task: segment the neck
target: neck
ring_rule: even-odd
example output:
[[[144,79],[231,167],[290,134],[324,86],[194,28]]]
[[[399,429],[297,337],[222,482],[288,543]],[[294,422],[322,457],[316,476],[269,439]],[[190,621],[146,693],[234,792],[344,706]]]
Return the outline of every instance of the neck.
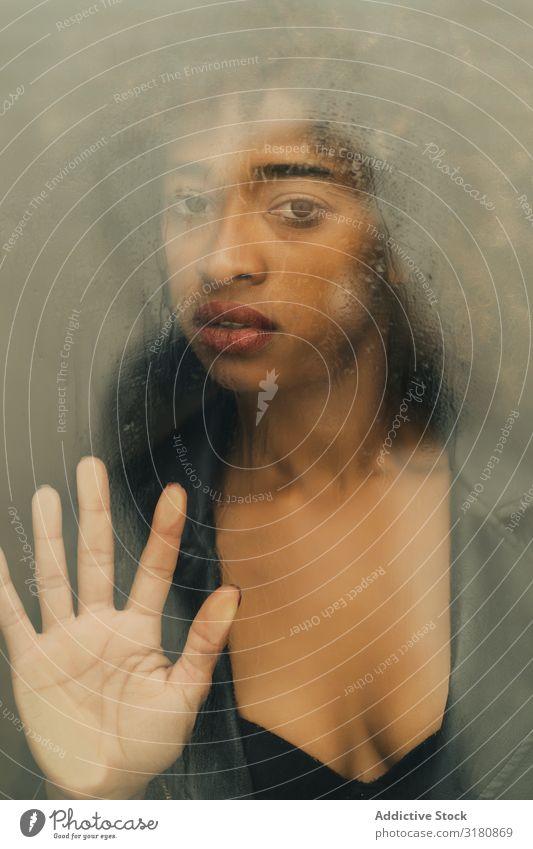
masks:
[[[305,491],[323,487],[325,480],[336,480],[339,485],[370,472],[388,429],[385,389],[386,363],[382,340],[370,345],[367,340],[360,349],[351,368],[340,368],[326,380],[278,388],[257,425],[258,393],[238,393],[237,400],[239,419],[238,437],[232,451],[231,464],[253,470],[254,490],[272,490],[286,487]]]

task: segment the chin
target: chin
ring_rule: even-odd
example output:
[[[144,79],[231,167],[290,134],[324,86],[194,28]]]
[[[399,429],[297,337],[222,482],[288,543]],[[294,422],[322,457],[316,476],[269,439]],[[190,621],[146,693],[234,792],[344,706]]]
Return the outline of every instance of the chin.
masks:
[[[266,379],[268,373],[274,369],[277,375],[280,370],[273,364],[271,359],[266,357],[257,358],[254,362],[234,357],[227,357],[221,356],[216,361],[212,358],[208,363],[204,357],[202,361],[211,379],[224,388],[237,393],[251,393],[257,395],[261,388],[259,383]]]

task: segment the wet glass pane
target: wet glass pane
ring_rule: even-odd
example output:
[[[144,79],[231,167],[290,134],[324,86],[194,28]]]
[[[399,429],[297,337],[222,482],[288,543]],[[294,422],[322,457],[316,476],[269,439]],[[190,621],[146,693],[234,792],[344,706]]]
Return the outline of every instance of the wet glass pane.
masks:
[[[331,4],[234,0],[205,4],[104,0],[81,6],[58,0],[33,5],[5,0],[2,4],[0,261],[2,374],[1,564],[0,791],[4,798],[291,799],[528,799],[533,794],[531,637],[532,593],[530,306],[533,199],[530,114],[532,10],[525,0],[505,3],[335,1]]]

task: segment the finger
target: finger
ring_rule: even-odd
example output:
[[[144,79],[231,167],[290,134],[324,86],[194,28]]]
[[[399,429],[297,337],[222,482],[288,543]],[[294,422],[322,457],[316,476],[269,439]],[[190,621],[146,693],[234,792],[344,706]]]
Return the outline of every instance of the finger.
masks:
[[[104,463],[96,457],[84,457],[77,465],[77,484],[79,512],[78,559],[78,591],[80,612],[83,607],[113,606],[114,552],[114,542],[110,508],[110,500],[108,476]]]
[[[188,702],[193,705],[193,709],[198,710],[207,696],[211,685],[213,672],[218,658],[228,639],[230,629],[240,604],[241,592],[236,585],[224,585],[211,594],[201,607],[192,623],[182,655],[173,668],[171,680],[188,688]]]
[[[134,607],[148,613],[160,615],[167,597],[175,568],[186,517],[186,492],[179,484],[170,484],[162,492],[157,503],[148,540],[139,562],[139,567],[136,574],[127,605],[128,610]]]
[[[73,616],[72,594],[66,562],[62,531],[62,514],[60,498],[57,492],[49,486],[42,486],[34,495],[32,501],[32,517],[35,547],[36,575],[39,592],[43,629],[47,628],[56,622]]]
[[[12,582],[4,552],[0,548],[0,629],[3,633],[12,662],[20,655],[33,646],[37,636]]]

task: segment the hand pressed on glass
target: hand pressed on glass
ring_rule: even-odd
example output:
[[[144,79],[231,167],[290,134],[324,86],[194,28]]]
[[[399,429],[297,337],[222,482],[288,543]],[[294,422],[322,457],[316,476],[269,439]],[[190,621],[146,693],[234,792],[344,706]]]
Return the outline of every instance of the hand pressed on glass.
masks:
[[[173,665],[161,650],[161,615],[174,572],[186,514],[186,494],[177,483],[166,488],[157,502],[150,533],[125,609],[119,612],[113,605],[114,556],[108,478],[103,462],[87,456],[77,466],[79,513],[78,570],[78,615],[74,611],[63,545],[61,507],[57,491],[44,486],[35,493],[32,504],[38,583],[43,626],[42,633],[36,633],[12,584],[5,557],[0,550],[0,626],[8,646],[16,701],[32,753],[49,783],[49,794],[69,798],[138,798],[151,778],[173,764],[191,735],[196,716],[209,691],[213,670],[239,605],[239,589],[232,585],[221,586],[205,600],[191,626],[181,658]],[[36,740],[44,738],[55,744],[50,751]]]

